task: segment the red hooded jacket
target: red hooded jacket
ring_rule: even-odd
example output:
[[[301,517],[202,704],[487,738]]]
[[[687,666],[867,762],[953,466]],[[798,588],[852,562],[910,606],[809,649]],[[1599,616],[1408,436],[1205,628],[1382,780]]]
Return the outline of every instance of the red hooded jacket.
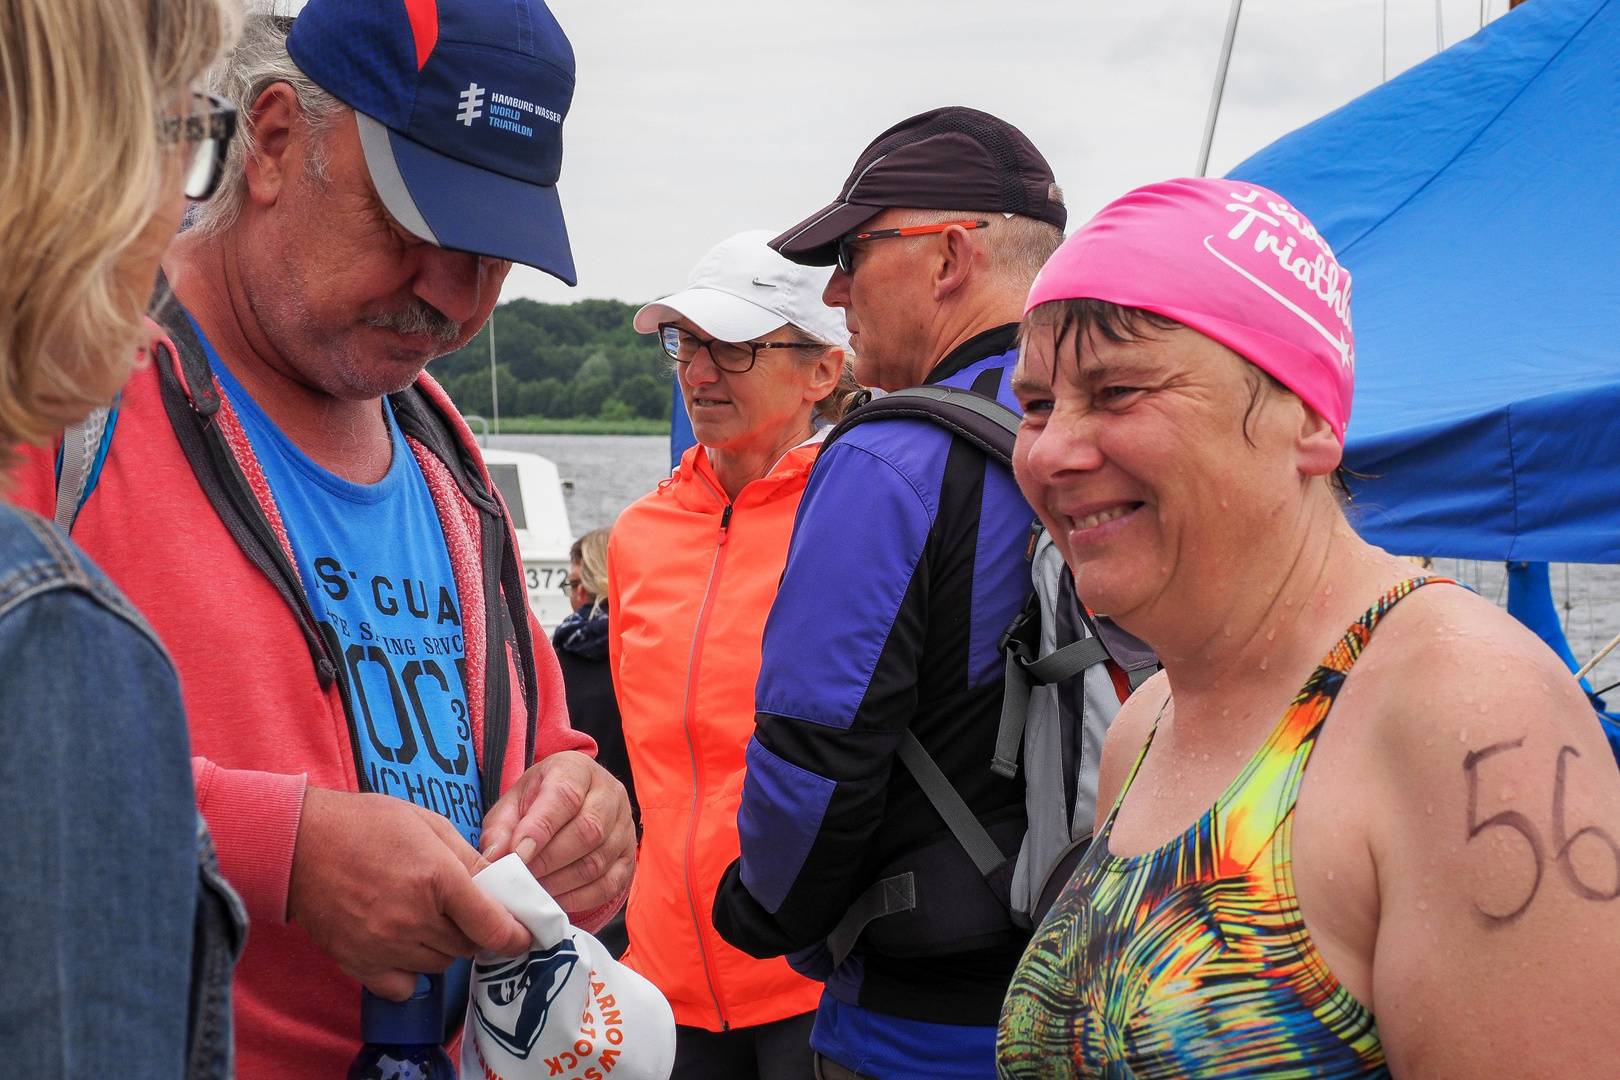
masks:
[[[222,871],[243,898],[253,924],[233,984],[238,1073],[247,1080],[340,1079],[359,1049],[359,989],[287,914],[288,887],[305,786],[352,792],[362,790],[354,749],[358,738],[344,700],[343,676],[308,615],[296,575],[275,572],[292,564],[291,549],[263,474],[229,402],[221,394],[184,312],[175,305],[175,317],[122,394],[104,465],[73,526],[72,536],[148,619],[175,658],[188,716],[198,803],[214,838]],[[424,373],[413,387],[390,398],[439,511],[462,608],[469,710],[474,743],[490,797],[512,785],[531,761],[566,749],[595,753],[590,737],[570,729],[558,663],[528,608],[509,520],[468,429],[444,392]],[[56,505],[55,452],[30,448],[14,470],[11,501],[51,519]],[[588,913],[570,913],[578,925],[595,930],[618,908],[617,900]],[[491,655],[503,657],[491,679]]]

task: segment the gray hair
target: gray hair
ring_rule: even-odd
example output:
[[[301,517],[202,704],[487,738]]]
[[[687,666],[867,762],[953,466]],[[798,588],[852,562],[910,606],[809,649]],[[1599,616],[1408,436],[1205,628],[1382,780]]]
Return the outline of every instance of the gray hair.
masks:
[[[200,208],[194,226],[207,235],[227,231],[236,221],[246,195],[245,157],[253,136],[250,119],[252,106],[267,88],[280,81],[291,86],[315,138],[307,164],[307,173],[318,182],[325,182],[328,160],[319,138],[349,108],[315,83],[298,68],[289,55],[285,44],[294,20],[262,10],[249,14],[239,44],[209,73],[210,90],[231,102],[238,109],[239,131],[231,145],[218,192]]]
[[[988,257],[992,271],[1017,286],[1027,290],[1044,264],[1064,240],[1063,231],[1050,223],[1022,215],[1006,216],[998,212],[943,210],[903,210],[903,225],[939,224],[963,220],[984,220],[989,222],[989,228],[974,231],[971,235],[983,238],[981,242]],[[1064,203],[1061,189],[1054,183],[1049,186],[1048,199],[1060,205]],[[921,243],[930,237],[917,238]]]

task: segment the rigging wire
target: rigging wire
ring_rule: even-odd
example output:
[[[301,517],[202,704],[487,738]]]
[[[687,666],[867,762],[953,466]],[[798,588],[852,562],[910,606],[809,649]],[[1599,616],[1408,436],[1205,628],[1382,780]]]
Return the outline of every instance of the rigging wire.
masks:
[[[1382,0],[1382,44],[1381,67],[1381,82],[1387,82],[1388,25],[1388,0]]]
[[[1437,53],[1444,51],[1443,8],[1443,0],[1435,0]]]
[[[1242,0],[1233,0],[1228,18],[1205,127],[1199,155],[1196,176],[1205,177],[1222,98],[1241,8]]]

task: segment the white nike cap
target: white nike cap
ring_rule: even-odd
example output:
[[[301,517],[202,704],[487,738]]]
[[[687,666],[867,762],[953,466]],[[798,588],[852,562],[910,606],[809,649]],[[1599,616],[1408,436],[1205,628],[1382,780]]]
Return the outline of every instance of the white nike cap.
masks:
[[[718,340],[737,342],[751,340],[789,323],[822,341],[848,350],[849,338],[843,311],[823,304],[822,294],[834,268],[805,266],[791,262],[766,245],[775,233],[763,230],[740,233],[714,246],[694,268],[683,290],[642,307],[635,316],[634,329],[643,334],[655,333],[659,324],[683,317]]]

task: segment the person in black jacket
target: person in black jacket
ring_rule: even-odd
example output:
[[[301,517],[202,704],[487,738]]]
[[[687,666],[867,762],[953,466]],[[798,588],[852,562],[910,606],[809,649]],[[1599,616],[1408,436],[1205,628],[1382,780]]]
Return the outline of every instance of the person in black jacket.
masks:
[[[608,659],[608,626],[606,554],[611,527],[603,527],[582,535],[570,548],[570,572],[562,587],[574,610],[553,633],[552,643],[563,674],[568,712],[572,728],[589,734],[598,745],[597,762],[625,786],[638,836],[640,832],[640,816]],[[623,909],[596,935],[617,960],[628,946]]]
[[[1000,1005],[1028,937],[897,756],[908,733],[949,781],[1007,859],[1016,855],[1026,824],[1023,783],[992,772],[1006,667],[995,643],[1032,591],[1027,552],[1033,513],[1009,470],[972,443],[924,420],[892,420],[855,427],[822,453],[800,504],[784,574],[763,635],[756,718],[739,811],[740,859],[728,868],[715,897],[714,926],[724,940],[754,957],[785,955],[796,971],[826,982],[811,1040],[822,1080],[993,1080]],[[1009,386],[1023,301],[1041,264],[1061,242],[1066,213],[1049,165],[1021,131],[989,114],[953,106],[912,117],[879,136],[859,159],[838,201],[770,243],[790,261],[835,266],[823,300],[847,312],[858,382],[889,391],[929,384],[969,390],[1017,408]],[[910,880],[911,908],[894,909],[886,879]],[[851,602],[828,603],[828,585],[847,584]],[[839,928],[847,951],[827,944]]]
[[[606,554],[611,527],[603,527],[587,533],[574,542],[570,550],[570,573],[562,588],[575,611],[556,628],[552,641],[564,678],[568,711],[573,728],[591,735],[598,745],[597,761],[625,786],[639,835],[639,810],[625,746],[620,715],[608,663],[608,626]]]

